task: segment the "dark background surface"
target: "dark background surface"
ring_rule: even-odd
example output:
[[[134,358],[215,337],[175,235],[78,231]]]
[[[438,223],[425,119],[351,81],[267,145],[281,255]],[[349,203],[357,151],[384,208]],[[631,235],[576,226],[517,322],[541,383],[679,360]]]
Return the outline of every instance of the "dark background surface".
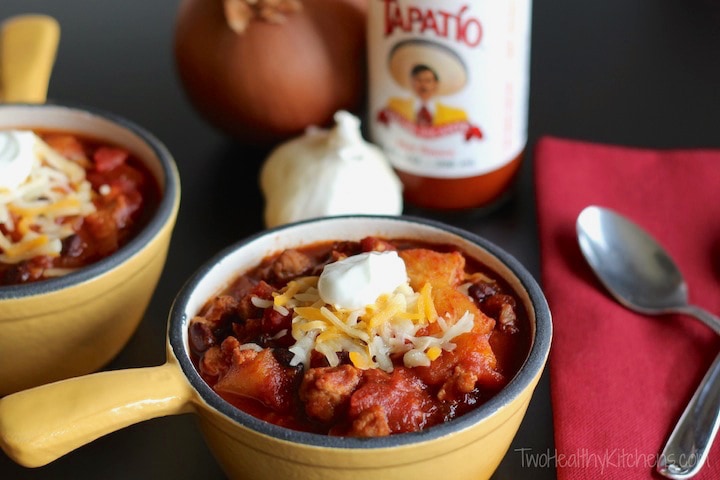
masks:
[[[720,2],[693,0],[608,0],[601,2],[579,2],[575,0],[535,0],[533,20],[529,147],[514,196],[492,213],[433,216],[486,237],[517,257],[538,280],[540,276],[534,200],[532,148],[540,136],[547,135],[642,147],[720,147]],[[62,26],[61,41],[49,91],[49,101],[87,105],[123,115],[152,131],[174,154],[182,179],[182,202],[166,268],[144,321],[130,343],[107,369],[160,365],[165,359],[165,320],[175,293],[197,268],[220,249],[262,228],[263,201],[257,183],[257,169],[266,152],[239,144],[208,126],[189,105],[176,76],[172,52],[172,37],[178,1],[1,0],[0,19],[20,13],[44,13],[54,16]],[[69,454],[46,467],[31,470],[17,466],[0,452],[0,479],[158,479],[217,479],[224,477],[204,443],[191,414],[150,420],[111,434]],[[524,422],[494,479],[550,479],[556,477],[548,372],[542,378]],[[548,462],[532,468],[523,453]],[[408,208],[406,213],[431,215]]]

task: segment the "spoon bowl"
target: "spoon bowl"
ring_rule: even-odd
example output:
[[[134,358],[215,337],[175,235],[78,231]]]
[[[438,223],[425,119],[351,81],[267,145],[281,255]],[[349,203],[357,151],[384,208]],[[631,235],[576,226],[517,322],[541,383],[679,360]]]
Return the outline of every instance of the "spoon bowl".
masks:
[[[576,224],[578,240],[583,255],[602,284],[615,299],[627,308],[645,314],[660,314],[679,313],[695,316],[720,335],[720,319],[688,303],[688,290],[687,285],[679,269],[671,257],[655,239],[635,224],[612,210],[596,206],[589,206],[579,214]]]
[[[647,233],[630,221],[614,211],[596,206],[589,206],[582,211],[576,221],[577,236],[582,254],[600,281],[616,300],[627,308],[641,313],[658,315],[672,313],[680,313],[696,317],[720,335],[720,318],[698,307],[689,304],[687,284],[675,263],[666,251]],[[665,477],[673,479],[687,479],[695,475],[703,466],[720,425],[720,355],[718,355],[693,395],[658,458],[657,471]]]

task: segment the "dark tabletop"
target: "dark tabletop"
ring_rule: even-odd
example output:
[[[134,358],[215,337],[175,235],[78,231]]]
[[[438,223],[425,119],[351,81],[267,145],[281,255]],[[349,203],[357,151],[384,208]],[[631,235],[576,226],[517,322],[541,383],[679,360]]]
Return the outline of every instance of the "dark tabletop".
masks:
[[[540,273],[534,198],[532,148],[540,136],[549,135],[599,142],[646,147],[720,147],[720,0],[608,0],[593,2],[570,0],[535,0],[533,19],[529,148],[513,198],[489,214],[432,216],[485,236],[515,256],[540,280]],[[85,0],[1,0],[0,19],[19,13],[44,13],[54,16],[62,26],[61,41],[49,91],[49,101],[87,105],[121,114],[147,128],[166,144],[176,159],[182,179],[182,203],[166,267],[145,318],[129,344],[107,369],[160,365],[165,361],[165,320],[175,294],[197,267],[221,248],[261,229],[263,201],[257,183],[257,168],[266,152],[240,144],[209,127],[187,102],[176,75],[172,53],[172,37],[178,0],[89,1]],[[217,479],[224,477],[203,441],[192,414],[150,420],[110,434],[40,469],[24,469],[0,453],[0,479]],[[544,374],[522,425],[495,479],[550,479],[556,476],[548,373]],[[538,466],[529,465],[529,455],[540,461]],[[426,215],[408,208],[407,213]]]

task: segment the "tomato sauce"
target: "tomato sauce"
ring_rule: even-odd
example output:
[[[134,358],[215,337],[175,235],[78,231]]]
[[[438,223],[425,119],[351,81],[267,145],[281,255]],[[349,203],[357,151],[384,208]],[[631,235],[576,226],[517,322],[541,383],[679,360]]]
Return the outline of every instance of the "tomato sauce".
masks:
[[[188,327],[191,355],[200,375],[220,396],[236,407],[258,418],[287,428],[330,435],[372,437],[422,430],[460,416],[483,404],[505,386],[518,371],[530,348],[530,328],[527,313],[514,292],[500,277],[480,262],[465,255],[452,246],[397,239],[367,237],[359,242],[324,242],[298,249],[288,250],[264,259],[258,266],[237,277],[226,291],[207,302]],[[396,250],[407,265],[411,285],[421,275],[432,275],[435,304],[439,314],[450,324],[468,310],[476,313],[472,329],[452,338],[452,344],[428,364],[408,366],[401,354],[392,354],[392,369],[370,368],[356,365],[348,351],[336,351],[338,362],[334,366],[316,345],[307,364],[294,362],[293,308],[282,309],[271,306],[274,297],[285,292],[289,283],[295,279],[318,275],[327,263],[362,252]],[[445,288],[437,272],[446,273],[449,257],[461,271],[451,271],[461,279]],[[418,334],[440,329],[437,322],[422,327]],[[460,314],[452,313],[457,304],[463,305]],[[462,255],[462,262],[457,263],[457,252]]]
[[[33,282],[49,278],[48,271],[68,272],[91,264],[112,254],[134,237],[150,219],[160,200],[160,189],[156,180],[140,160],[127,150],[89,137],[60,131],[35,131],[37,135],[59,154],[83,167],[86,172],[86,178],[92,186],[92,198],[96,211],[84,217],[66,217],[55,219],[56,223],[71,225],[74,233],[62,240],[62,252],[57,256],[41,255],[15,263],[0,263],[0,286]],[[21,235],[17,229],[11,230],[4,222],[0,227],[0,232],[7,237],[18,239]]]

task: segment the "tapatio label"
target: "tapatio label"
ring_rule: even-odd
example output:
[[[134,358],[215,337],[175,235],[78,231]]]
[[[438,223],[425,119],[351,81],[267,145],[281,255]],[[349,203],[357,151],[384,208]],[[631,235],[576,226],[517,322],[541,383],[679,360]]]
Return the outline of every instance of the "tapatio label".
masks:
[[[527,116],[529,77],[529,47],[531,0],[370,0],[368,30],[370,139],[382,147],[396,168],[416,175],[438,178],[460,178],[488,173],[509,163],[524,149],[527,139]]]

